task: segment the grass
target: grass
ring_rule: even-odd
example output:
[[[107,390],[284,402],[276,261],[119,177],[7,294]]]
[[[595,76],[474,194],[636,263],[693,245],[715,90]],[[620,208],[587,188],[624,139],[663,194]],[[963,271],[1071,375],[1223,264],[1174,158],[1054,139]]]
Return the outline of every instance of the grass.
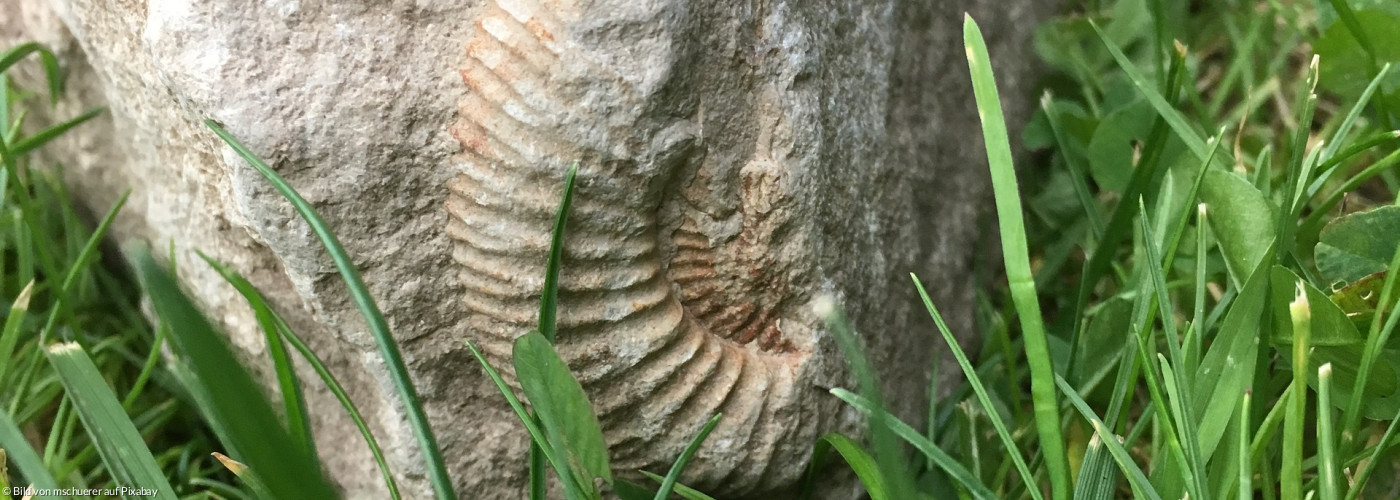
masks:
[[[918,280],[913,280],[936,329],[951,349],[968,384],[930,406],[926,427],[900,421],[886,410],[874,371],[838,304],[823,303],[829,329],[853,368],[852,390],[835,387],[830,394],[868,417],[863,435],[825,434],[807,456],[778,458],[813,462],[800,496],[807,499],[828,458],[841,457],[872,498],[1085,499],[1378,498],[1400,486],[1393,474],[1400,417],[1400,347],[1392,341],[1400,298],[1392,268],[1400,264],[1399,133],[1392,128],[1400,94],[1382,36],[1400,17],[1383,3],[1230,1],[1191,6],[1157,0],[1105,0],[1084,4],[1036,28],[1036,50],[1049,69],[1038,111],[1019,138],[1009,136],[991,62],[977,22],[966,18],[963,36],[995,197],[1005,274],[980,288],[981,353],[965,352]],[[161,321],[151,329],[131,301],[130,278],[101,265],[101,238],[121,203],[89,231],[54,175],[31,167],[28,154],[96,115],[95,111],[25,136],[19,104],[34,100],[0,75],[0,293],[7,313],[0,335],[0,472],[0,483],[52,486],[146,485],[179,498],[327,498],[335,495],[318,461],[301,386],[324,382],[358,424],[393,499],[402,496],[375,437],[331,373],[245,279],[206,258],[247,300],[265,334],[281,400],[270,402],[178,285],[173,274],[140,248],[127,252]],[[559,173],[563,189],[535,332],[522,332],[511,353],[520,395],[467,343],[531,437],[530,497],[546,498],[550,476],[567,499],[710,498],[681,482],[685,467],[722,416],[716,414],[667,471],[615,471],[587,396],[553,348],[563,236],[574,182],[572,171]],[[455,498],[453,484],[386,322],[331,229],[287,183],[213,121],[211,130],[266,177],[314,230],[335,263],[387,362],[437,498]],[[34,58],[48,76],[49,102],[63,87],[55,58],[29,43],[0,55],[0,71]],[[297,374],[293,352],[314,369],[316,380]],[[174,361],[159,363],[160,348],[170,347]],[[1017,142],[1032,154],[1013,156]]]

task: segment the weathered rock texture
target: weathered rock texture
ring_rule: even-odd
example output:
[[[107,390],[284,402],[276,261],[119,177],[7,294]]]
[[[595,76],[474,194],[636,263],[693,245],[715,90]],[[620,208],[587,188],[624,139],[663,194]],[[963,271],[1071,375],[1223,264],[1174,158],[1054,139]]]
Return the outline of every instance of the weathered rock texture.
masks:
[[[944,351],[913,301],[907,272],[920,272],[961,333],[971,331],[970,265],[978,254],[988,187],[960,37],[961,15],[970,9],[988,33],[1013,121],[1025,111],[1031,24],[1051,6],[1038,2],[875,0],[831,2],[641,0],[436,2],[12,0],[0,9],[0,42],[36,39],[59,49],[71,74],[70,94],[49,120],[104,105],[110,112],[47,151],[96,212],[129,187],[135,192],[115,232],[121,237],[176,242],[183,280],[253,360],[264,349],[242,301],[192,254],[198,248],[251,275],[347,380],[386,442],[413,498],[427,495],[413,442],[366,331],[317,242],[270,187],[199,123],[207,116],[223,122],[314,202],[356,258],[401,341],[461,492],[475,498],[523,496],[525,435],[461,342],[479,341],[495,365],[508,369],[509,341],[533,327],[552,219],[568,164],[580,163],[579,186],[567,237],[562,283],[559,348],[593,398],[620,470],[663,470],[708,417],[722,411],[726,418],[701,451],[686,481],[728,497],[779,492],[798,478],[814,439],[828,430],[857,428],[857,416],[824,391],[846,383],[844,363],[811,305],[821,295],[837,296],[854,319],[899,411],[914,420],[925,406],[930,357]],[[352,496],[377,497],[380,488],[361,444],[329,397],[317,391],[318,438],[335,477]]]

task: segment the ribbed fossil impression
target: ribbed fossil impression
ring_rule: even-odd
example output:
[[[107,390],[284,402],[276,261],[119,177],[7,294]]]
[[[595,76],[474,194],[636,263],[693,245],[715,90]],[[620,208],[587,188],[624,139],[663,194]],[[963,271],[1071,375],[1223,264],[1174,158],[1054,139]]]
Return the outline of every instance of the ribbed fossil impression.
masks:
[[[534,327],[551,227],[567,166],[580,163],[578,190],[569,220],[561,280],[559,349],[589,393],[604,426],[616,468],[662,471],[709,417],[722,411],[723,423],[708,440],[686,480],[722,494],[754,493],[794,480],[768,466],[778,454],[781,461],[803,460],[823,417],[810,412],[811,385],[800,383],[812,350],[811,331],[796,320],[806,303],[790,293],[799,271],[778,251],[792,235],[784,168],[768,145],[777,139],[765,127],[746,162],[721,168],[722,178],[699,173],[706,146],[696,103],[683,97],[692,76],[676,64],[685,50],[679,30],[689,2],[647,2],[593,9],[520,1],[500,0],[486,9],[468,46],[461,77],[468,87],[453,132],[462,145],[462,171],[450,184],[448,233],[457,243],[454,251],[470,312],[469,331],[497,367],[508,368],[511,341]],[[632,48],[624,53],[589,50],[601,40]]]

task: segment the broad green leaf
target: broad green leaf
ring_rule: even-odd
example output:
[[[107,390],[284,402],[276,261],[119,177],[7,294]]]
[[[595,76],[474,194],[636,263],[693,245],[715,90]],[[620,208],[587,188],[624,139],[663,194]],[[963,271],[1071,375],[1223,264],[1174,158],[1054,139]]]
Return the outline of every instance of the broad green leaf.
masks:
[[[1341,309],[1333,303],[1328,295],[1309,284],[1304,283],[1311,312],[1311,333],[1309,344],[1316,347],[1360,345],[1366,340]],[[1285,305],[1293,301],[1299,277],[1289,269],[1281,266],[1274,266],[1271,271],[1272,295],[1276,306],[1286,297]],[[1291,321],[1286,308],[1274,307],[1275,327],[1273,341],[1275,345],[1291,345],[1293,336]]]
[[[177,498],[164,473],[147,447],[145,441],[98,369],[86,352],[77,343],[61,343],[47,348],[46,353],[93,443],[96,447],[104,465],[117,484],[137,488],[148,488],[155,491],[155,499],[173,500]]]
[[[1380,303],[1380,299],[1387,272],[1380,272],[1368,275],[1333,292],[1331,298],[1343,311],[1358,329],[1368,328]]]
[[[1135,159],[1151,134],[1156,113],[1147,101],[1139,99],[1131,104],[1106,115],[1094,132],[1087,151],[1091,175],[1102,189],[1121,192],[1126,188],[1132,174]],[[1184,147],[1173,138],[1165,147],[1159,161],[1168,164],[1174,163]]]
[[[594,478],[601,478],[611,484],[612,477],[607,455],[607,447],[595,413],[582,387],[545,337],[536,330],[515,340],[513,352],[513,362],[518,380],[524,393],[532,405],[550,445],[560,457],[564,457],[583,488],[591,488]]]
[[[1372,54],[1363,48],[1345,22],[1332,23],[1313,44],[1313,49],[1319,57],[1319,86],[1348,100],[1357,99],[1374,76],[1376,69],[1387,63],[1400,64],[1400,44],[1395,43],[1395,34],[1400,32],[1400,15],[1377,9],[1369,9],[1356,12],[1356,20],[1370,42],[1370,49],[1374,50],[1375,61],[1371,61]],[[1378,97],[1389,102],[1394,99],[1396,91],[1400,89],[1400,73],[1392,72],[1382,83]]]
[[[498,371],[487,361],[482,353],[474,344],[467,340],[465,344],[482,367],[514,412],[531,438],[532,443],[548,443],[549,441],[536,418],[529,413]],[[554,467],[563,484],[567,496],[572,497],[579,496],[576,483],[570,476],[569,464],[561,460],[555,453],[553,447],[545,446],[539,448],[544,456],[547,463]]]
[[[1316,388],[1316,371],[1322,364],[1331,363],[1333,370],[1333,405],[1341,409],[1350,401],[1364,351],[1365,338],[1337,305],[1323,292],[1304,282],[1311,315],[1308,366],[1309,385]],[[1366,384],[1363,396],[1363,414],[1369,418],[1381,419],[1393,416],[1400,408],[1400,349],[1382,348]],[[1293,300],[1299,278],[1292,271],[1276,265],[1272,271],[1272,305],[1274,332],[1272,343],[1280,352],[1287,353],[1292,343],[1292,325],[1288,306]]]
[[[1207,172],[1199,194],[1207,206],[1209,224],[1219,243],[1231,278],[1239,286],[1243,286],[1249,272],[1257,267],[1263,260],[1274,240],[1276,219],[1273,207],[1259,190],[1242,177],[1219,169],[1211,168]]]
[[[1319,242],[1316,247],[1316,265],[1323,279],[1330,284],[1337,282],[1352,283],[1372,274],[1385,270],[1400,240],[1400,206],[1385,206],[1376,209],[1344,215],[1329,222],[1319,234]]]

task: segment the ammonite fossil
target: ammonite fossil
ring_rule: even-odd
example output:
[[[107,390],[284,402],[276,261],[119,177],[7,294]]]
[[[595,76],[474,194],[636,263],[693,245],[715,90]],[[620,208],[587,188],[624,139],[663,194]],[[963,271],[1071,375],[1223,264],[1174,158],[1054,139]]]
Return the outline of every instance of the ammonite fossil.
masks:
[[[739,162],[707,161],[702,104],[690,94],[698,76],[684,68],[688,49],[683,41],[687,2],[653,2],[621,9],[596,9],[614,17],[602,20],[576,6],[500,0],[480,19],[460,75],[469,88],[453,131],[463,148],[463,170],[450,185],[450,226],[472,334],[496,366],[508,367],[511,341],[534,326],[553,219],[567,166],[579,162],[579,186],[569,219],[561,281],[558,349],[588,391],[607,436],[616,468],[662,470],[710,417],[723,412],[724,420],[702,449],[688,479],[695,486],[730,494],[748,493],[796,479],[776,476],[771,463],[804,459],[822,422],[808,399],[820,392],[803,382],[813,344],[805,296],[793,293],[793,283],[808,278],[783,255],[796,241],[784,162],[792,142],[782,123],[756,123],[751,152]],[[588,50],[604,41],[627,52]]]

